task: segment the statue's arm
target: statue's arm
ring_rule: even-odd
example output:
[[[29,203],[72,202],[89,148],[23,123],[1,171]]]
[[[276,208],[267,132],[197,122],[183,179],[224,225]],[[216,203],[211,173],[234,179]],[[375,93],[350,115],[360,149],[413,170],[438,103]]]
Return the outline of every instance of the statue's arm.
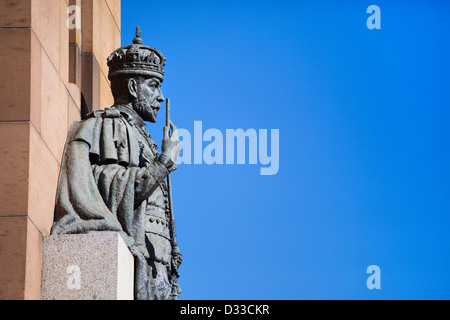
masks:
[[[176,165],[167,157],[162,154],[158,154],[153,162],[149,166],[142,168],[138,171],[136,176],[135,193],[135,206],[138,205],[152,194],[161,182],[166,178],[168,174],[176,169]]]

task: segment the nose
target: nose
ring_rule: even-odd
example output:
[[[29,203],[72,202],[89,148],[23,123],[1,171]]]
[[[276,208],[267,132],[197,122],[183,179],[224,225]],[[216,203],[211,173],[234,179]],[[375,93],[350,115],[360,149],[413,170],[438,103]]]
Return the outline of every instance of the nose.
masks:
[[[163,102],[165,100],[162,92],[160,88],[158,88],[157,99],[158,102]]]

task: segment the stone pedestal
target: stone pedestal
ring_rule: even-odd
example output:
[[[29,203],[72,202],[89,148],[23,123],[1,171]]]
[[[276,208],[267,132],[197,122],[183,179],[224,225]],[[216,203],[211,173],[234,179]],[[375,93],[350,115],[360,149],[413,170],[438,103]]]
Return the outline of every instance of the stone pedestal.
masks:
[[[41,299],[46,300],[133,300],[134,270],[134,259],[119,233],[111,232],[71,235],[43,236],[42,252]]]

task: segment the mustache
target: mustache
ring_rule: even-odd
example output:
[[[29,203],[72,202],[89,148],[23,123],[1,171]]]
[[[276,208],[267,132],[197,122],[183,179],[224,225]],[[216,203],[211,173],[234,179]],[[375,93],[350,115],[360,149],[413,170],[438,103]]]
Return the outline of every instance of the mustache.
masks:
[[[159,101],[154,101],[150,106],[155,109],[158,110],[161,108],[161,105]]]

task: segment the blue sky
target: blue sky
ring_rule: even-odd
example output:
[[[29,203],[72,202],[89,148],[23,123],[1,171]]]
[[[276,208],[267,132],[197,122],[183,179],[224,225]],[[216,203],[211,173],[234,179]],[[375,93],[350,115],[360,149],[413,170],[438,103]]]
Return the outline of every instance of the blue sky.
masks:
[[[179,245],[184,258],[180,271],[181,299],[450,299],[450,207],[449,132],[450,100],[448,15],[450,4],[446,1],[169,1],[122,0],[122,45],[131,44],[136,26],[141,26],[144,43],[159,48],[167,58],[166,77],[162,87],[165,97],[171,99],[172,119],[176,125],[193,133],[194,121],[202,121],[203,129],[216,128],[225,134],[226,129],[279,129],[279,172],[274,176],[259,175],[261,165],[193,165],[181,164],[172,176],[174,205]],[[368,5],[377,4],[381,10],[381,30],[369,30],[366,25]],[[368,290],[366,268],[377,264],[381,271],[381,290]],[[158,124],[147,127],[159,144],[165,119],[162,112]]]

